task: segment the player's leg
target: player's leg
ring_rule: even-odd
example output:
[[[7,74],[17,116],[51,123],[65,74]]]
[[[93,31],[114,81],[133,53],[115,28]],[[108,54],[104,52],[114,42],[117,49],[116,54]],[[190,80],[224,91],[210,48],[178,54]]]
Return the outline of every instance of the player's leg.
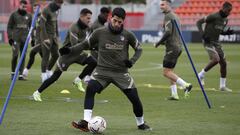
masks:
[[[108,84],[107,83],[105,87],[96,80],[90,80],[90,82],[88,84],[85,96],[84,105],[84,119],[79,121],[74,121],[72,122],[72,126],[76,128],[86,132],[89,131],[88,126],[88,122],[92,117],[92,110],[94,106],[94,98],[96,94],[96,93],[100,93]]]
[[[42,75],[41,73],[42,82],[44,82],[48,77],[46,71],[48,66],[50,54],[50,46],[51,48],[50,44],[49,44],[43,42],[41,46],[42,56],[43,56],[42,59],[41,63],[41,67]]]
[[[86,56],[88,55],[84,56],[83,54],[83,63],[82,60],[78,60],[80,61],[76,62],[82,65],[88,65],[85,67],[84,68],[78,77],[77,76],[73,82],[73,85],[79,89],[80,91],[85,92],[85,89],[83,88],[82,81],[87,75],[91,75],[91,74],[95,68],[97,64],[96,60],[91,56]],[[84,58],[85,57],[87,58]]]
[[[133,78],[131,77],[129,73],[117,73],[113,72],[109,75],[111,75],[111,78],[113,78],[113,84],[114,84],[119,88],[121,89],[123,93],[127,96],[128,100],[131,102],[133,109],[133,111],[135,115],[136,123],[138,127],[138,129],[143,130],[151,130],[151,128],[144,122],[143,111],[143,107],[140,99],[138,95],[137,88],[135,86]]]
[[[205,50],[206,50],[209,56],[210,61],[209,62],[204,68],[205,69],[200,70],[202,71],[198,73],[198,75],[200,79],[202,84],[204,85],[204,81],[205,73],[209,71],[211,69],[217,64],[219,63],[220,59],[220,58],[217,51],[216,52],[216,48],[212,45],[213,46],[205,46]]]
[[[163,75],[171,81],[174,82],[184,88],[185,96],[185,97],[189,96],[190,90],[191,92],[192,87],[191,83],[188,83],[181,78],[176,74],[173,72],[175,71],[173,71],[177,63],[178,58],[181,54],[181,50],[174,50],[170,53],[166,53],[165,57],[164,55],[163,66]]]
[[[179,100],[179,97],[177,91],[177,87],[176,82],[170,80],[170,84],[171,84],[170,88],[171,92],[171,96],[167,99],[170,100]]]
[[[11,80],[12,80],[14,76],[17,63],[19,53],[20,47],[19,43],[17,43],[16,40],[12,46],[12,53],[11,68],[11,72],[12,70],[11,75]]]
[[[42,101],[41,97],[41,93],[52,84],[56,81],[58,80],[62,73],[62,71],[58,68],[57,67],[55,71],[54,71],[52,76],[44,81],[38,89],[33,93],[33,97],[35,101]]]
[[[19,71],[19,76],[18,80],[26,80],[23,75],[23,72],[25,64],[25,60],[26,56],[25,58],[26,54],[27,53],[23,54],[22,54],[24,46],[24,42],[21,42],[20,45],[20,52],[21,56],[24,55],[23,58]]]
[[[31,50],[29,56],[28,64],[27,65],[23,72],[23,76],[26,77],[28,76],[29,71],[31,68],[35,60],[35,57],[37,53],[41,50],[41,45],[40,44],[36,44]]]
[[[221,75],[220,80],[220,85],[219,87],[221,91],[233,92],[232,91],[232,90],[227,87],[226,84],[227,68],[227,64],[225,56],[223,51],[221,47],[220,46],[217,48],[216,49],[219,55],[220,59],[219,63],[220,65],[220,71]]]
[[[57,60],[59,56],[58,49],[59,49],[58,46],[59,46],[57,42],[57,39],[55,38],[53,38],[53,43],[50,50],[51,52],[51,56],[47,70],[47,74],[48,78],[52,75],[52,71],[51,71]]]

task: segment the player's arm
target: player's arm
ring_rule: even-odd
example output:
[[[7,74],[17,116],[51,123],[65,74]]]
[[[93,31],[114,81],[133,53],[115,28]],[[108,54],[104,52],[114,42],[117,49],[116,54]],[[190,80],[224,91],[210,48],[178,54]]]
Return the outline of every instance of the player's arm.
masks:
[[[205,23],[205,17],[200,19],[199,19],[196,24],[198,29],[200,33],[200,35],[204,35],[202,34],[204,33],[202,25]]]
[[[11,14],[11,15],[8,22],[7,26],[7,30],[9,42],[10,45],[13,45],[14,42],[13,37],[13,31],[15,23],[14,16],[14,14]]]
[[[75,53],[80,52],[80,53],[84,50],[91,50],[91,49],[96,47],[93,45],[96,45],[98,41],[98,37],[97,36],[96,31],[94,32],[89,36],[90,37],[81,42],[76,44],[75,46],[69,47],[64,47],[60,49],[59,50],[60,55],[66,55],[70,53]]]
[[[173,29],[173,23],[170,19],[168,22],[167,21],[164,27],[164,32],[162,38],[154,45],[156,48],[160,45],[165,43],[165,42],[169,37],[172,33]]]
[[[228,28],[228,29],[224,31],[222,31],[221,35],[231,35],[235,33],[235,31],[229,27]]]
[[[78,31],[74,26],[73,24],[69,31],[69,35],[71,46],[72,46],[78,43],[79,41],[78,35]]]
[[[134,49],[135,52],[133,56],[128,60],[124,60],[124,62],[126,65],[126,66],[130,68],[131,66],[132,68],[132,65],[136,63],[136,62],[140,57],[142,54],[142,50],[141,45],[137,39],[134,35],[133,33],[130,33],[128,37],[129,37],[129,42],[130,46]]]
[[[203,37],[204,33],[203,26],[204,23],[210,23],[214,21],[215,21],[216,17],[216,15],[214,14],[209,14],[211,15],[205,16],[205,17],[198,20],[196,24],[201,36]]]
[[[226,29],[225,29],[228,23],[228,20],[224,27],[225,30],[222,31],[221,35],[231,35],[235,33],[235,31],[229,27]]]
[[[46,27],[46,23],[48,19],[48,13],[46,9],[45,8],[41,14],[40,21],[40,29],[41,27],[40,34],[41,40],[45,43],[50,43],[50,40],[48,34],[46,30],[47,28]]]

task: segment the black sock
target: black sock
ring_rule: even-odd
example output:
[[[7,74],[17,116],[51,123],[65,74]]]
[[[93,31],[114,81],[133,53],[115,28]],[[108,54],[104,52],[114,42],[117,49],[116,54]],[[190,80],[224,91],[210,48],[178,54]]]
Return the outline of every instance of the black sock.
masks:
[[[82,79],[87,75],[91,75],[91,74],[95,68],[97,64],[96,60],[91,56],[86,59],[84,64],[88,64],[87,65],[83,70],[79,76],[80,79]]]

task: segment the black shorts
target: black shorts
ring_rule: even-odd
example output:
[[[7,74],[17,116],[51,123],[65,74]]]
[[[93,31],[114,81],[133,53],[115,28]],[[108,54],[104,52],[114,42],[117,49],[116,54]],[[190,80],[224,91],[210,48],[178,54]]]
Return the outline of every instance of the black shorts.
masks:
[[[171,69],[175,67],[177,63],[178,58],[181,54],[182,51],[180,50],[174,50],[166,52],[165,57],[164,55],[163,66],[165,68],[171,68]]]

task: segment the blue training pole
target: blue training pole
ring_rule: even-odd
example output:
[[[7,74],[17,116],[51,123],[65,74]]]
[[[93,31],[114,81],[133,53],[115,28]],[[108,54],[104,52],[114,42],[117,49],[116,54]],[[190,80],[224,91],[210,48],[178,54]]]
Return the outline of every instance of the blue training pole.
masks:
[[[19,69],[21,65],[27,49],[28,48],[28,44],[31,36],[32,31],[35,26],[35,24],[37,17],[38,14],[40,9],[40,6],[38,6],[36,12],[35,11],[34,16],[32,22],[31,27],[30,29],[26,40],[24,46],[21,57],[17,66],[15,70],[15,73],[13,79],[11,83],[7,97],[3,108],[2,111],[0,118],[0,124],[1,126],[4,116],[5,112],[11,96],[16,80],[16,79],[18,75]]]
[[[177,23],[176,20],[172,20],[177,29],[178,32],[180,36],[185,49],[187,53],[187,55],[189,59],[195,74],[199,84],[201,88],[203,94],[207,103],[209,109],[211,109],[211,106],[207,96],[205,92],[204,88],[201,83],[200,78],[199,79],[198,74],[195,67],[192,59],[186,44],[181,32]]]

